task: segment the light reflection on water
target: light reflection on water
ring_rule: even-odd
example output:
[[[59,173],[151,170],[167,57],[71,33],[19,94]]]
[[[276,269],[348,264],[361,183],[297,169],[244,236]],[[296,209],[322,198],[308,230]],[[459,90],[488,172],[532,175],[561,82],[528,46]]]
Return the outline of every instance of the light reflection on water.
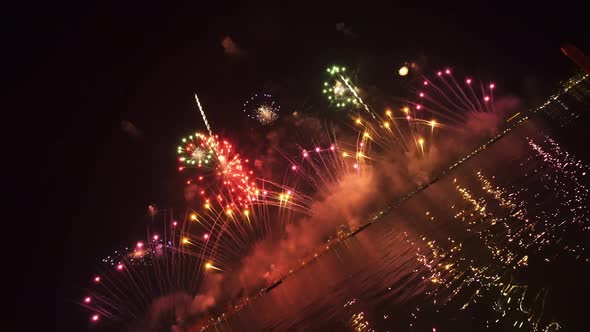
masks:
[[[588,293],[584,280],[590,275],[583,239],[587,239],[588,218],[585,214],[587,199],[583,194],[588,182],[582,175],[584,168],[573,168],[572,163],[553,168],[549,163],[556,160],[538,153],[530,142],[542,147],[554,158],[566,158],[531,124],[517,130],[510,138],[498,144],[394,210],[382,220],[339,245],[230,318],[216,326],[216,330],[231,331],[402,331],[513,330],[553,331],[560,326],[571,327],[583,324],[582,309],[573,305],[572,299],[583,299]],[[577,284],[580,291],[574,293],[567,283]]]

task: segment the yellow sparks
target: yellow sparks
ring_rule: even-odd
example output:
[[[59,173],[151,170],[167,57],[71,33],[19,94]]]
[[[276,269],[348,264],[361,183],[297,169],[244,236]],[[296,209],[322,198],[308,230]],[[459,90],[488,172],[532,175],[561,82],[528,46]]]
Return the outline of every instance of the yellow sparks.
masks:
[[[214,269],[219,271],[223,271],[221,269],[215,266],[210,262],[206,262],[208,263],[205,263],[204,267],[206,267],[204,268],[208,270],[210,269]]]
[[[509,122],[515,118],[519,115],[520,115],[520,112],[517,113],[508,119],[506,122]]]

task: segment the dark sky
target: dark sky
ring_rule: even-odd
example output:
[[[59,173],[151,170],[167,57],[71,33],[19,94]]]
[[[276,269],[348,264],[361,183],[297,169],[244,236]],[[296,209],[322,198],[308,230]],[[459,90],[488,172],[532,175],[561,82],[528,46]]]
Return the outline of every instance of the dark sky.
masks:
[[[51,293],[46,308],[62,331],[81,331],[87,327],[88,315],[68,302],[82,296],[80,290],[91,277],[93,263],[116,245],[141,236],[146,221],[148,204],[165,205],[178,204],[182,196],[182,183],[175,172],[174,149],[179,138],[191,130],[204,129],[195,108],[193,93],[197,91],[214,127],[230,132],[239,140],[239,132],[231,131],[242,124],[241,105],[247,97],[263,89],[272,90],[284,99],[283,110],[293,110],[309,104],[316,105],[323,72],[328,65],[339,64],[365,69],[365,76],[370,84],[387,86],[386,80],[395,78],[395,72],[404,61],[426,59],[433,68],[448,65],[498,81],[503,91],[529,99],[547,93],[576,68],[559,50],[560,43],[571,42],[588,52],[589,38],[581,7],[561,1],[550,5],[535,1],[524,4],[474,1],[470,4],[451,4],[444,2],[434,7],[418,1],[413,9],[387,0],[388,5],[370,5],[365,2],[330,2],[330,7],[322,8],[319,0],[307,6],[292,0],[288,6],[212,5],[212,1],[193,1],[194,5],[173,8],[141,2],[133,3],[122,1],[115,5],[89,5],[82,1],[74,4],[28,4],[14,10],[10,22],[14,45],[8,51],[8,72],[15,87],[23,89],[14,96],[33,111],[22,113],[25,132],[31,131],[41,164],[32,165],[21,199],[30,211],[40,209],[44,217],[32,220],[48,248],[34,274],[49,269],[51,275],[40,285]],[[225,54],[221,42],[229,35],[242,51],[237,55]],[[120,129],[122,120],[130,121],[142,134],[137,138]],[[346,32],[335,29],[339,22],[344,22]],[[31,158],[30,150],[21,153]]]

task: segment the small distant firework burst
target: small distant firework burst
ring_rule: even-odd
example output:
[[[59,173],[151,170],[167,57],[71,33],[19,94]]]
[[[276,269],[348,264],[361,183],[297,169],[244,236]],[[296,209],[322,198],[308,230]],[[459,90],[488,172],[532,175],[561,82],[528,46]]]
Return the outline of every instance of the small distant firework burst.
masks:
[[[278,115],[280,108],[270,94],[255,94],[248,100],[244,104],[243,110],[247,115],[250,118],[258,121],[261,125],[266,126],[273,124],[278,118]]]
[[[182,139],[183,145],[177,147],[177,152],[179,157],[180,167],[201,167],[205,165],[210,166],[214,161],[214,151],[217,143],[212,137],[199,133],[194,134]]]
[[[340,109],[356,106],[358,102],[354,95],[353,91],[350,88],[350,79],[345,75],[346,71],[345,67],[334,66],[327,69],[330,79],[329,81],[324,82],[322,91],[324,95],[326,95],[330,103]]]
[[[278,116],[275,110],[271,106],[265,105],[261,105],[263,106],[259,106],[256,110],[256,117],[259,122],[263,125],[268,125],[274,122],[278,117]]]

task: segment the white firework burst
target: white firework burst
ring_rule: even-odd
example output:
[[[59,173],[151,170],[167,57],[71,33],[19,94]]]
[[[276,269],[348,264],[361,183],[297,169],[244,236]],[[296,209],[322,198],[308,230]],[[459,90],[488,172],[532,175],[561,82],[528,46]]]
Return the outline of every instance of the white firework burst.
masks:
[[[256,119],[263,125],[268,125],[274,122],[278,117],[278,115],[273,107],[266,105],[262,105],[257,108],[255,113],[256,115]]]
[[[270,125],[275,122],[278,118],[278,114],[280,107],[275,104],[273,97],[269,94],[255,94],[248,100],[244,103],[244,107],[243,111],[247,114],[248,117],[254,120],[257,120],[261,125],[266,126]]]

